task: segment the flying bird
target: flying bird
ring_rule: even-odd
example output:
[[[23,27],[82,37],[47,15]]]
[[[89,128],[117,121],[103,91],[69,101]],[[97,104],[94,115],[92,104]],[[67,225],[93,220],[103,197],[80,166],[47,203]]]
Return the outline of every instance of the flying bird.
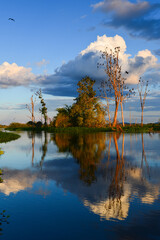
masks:
[[[11,18],[10,18],[7,20],[14,21],[15,23],[15,19]]]
[[[129,74],[129,72],[127,71],[124,72],[127,74]]]

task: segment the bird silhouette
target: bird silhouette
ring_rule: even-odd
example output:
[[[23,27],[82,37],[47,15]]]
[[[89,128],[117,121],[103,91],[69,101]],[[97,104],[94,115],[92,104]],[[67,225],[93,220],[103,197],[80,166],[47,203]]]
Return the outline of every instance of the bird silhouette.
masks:
[[[11,18],[10,18],[7,20],[14,21],[15,23],[15,19]]]
[[[124,72],[127,74],[129,74],[129,72],[127,71]]]

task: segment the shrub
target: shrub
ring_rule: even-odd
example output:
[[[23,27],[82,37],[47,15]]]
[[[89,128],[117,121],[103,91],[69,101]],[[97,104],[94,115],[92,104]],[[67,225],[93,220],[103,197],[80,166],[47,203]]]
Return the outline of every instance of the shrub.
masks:
[[[27,125],[31,126],[35,126],[35,123],[33,121],[29,121],[28,123],[27,121]]]
[[[40,121],[39,120],[36,124],[36,128],[41,128],[42,126],[42,122]]]
[[[17,128],[26,127],[26,124],[22,123],[14,122],[10,124],[9,127],[10,128]]]

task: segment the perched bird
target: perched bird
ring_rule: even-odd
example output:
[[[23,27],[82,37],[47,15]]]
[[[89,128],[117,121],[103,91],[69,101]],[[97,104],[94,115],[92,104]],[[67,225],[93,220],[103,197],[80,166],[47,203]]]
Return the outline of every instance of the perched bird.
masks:
[[[127,71],[124,72],[127,74],[129,74],[129,72]]]
[[[11,18],[10,18],[7,20],[14,21],[15,23],[15,19]]]

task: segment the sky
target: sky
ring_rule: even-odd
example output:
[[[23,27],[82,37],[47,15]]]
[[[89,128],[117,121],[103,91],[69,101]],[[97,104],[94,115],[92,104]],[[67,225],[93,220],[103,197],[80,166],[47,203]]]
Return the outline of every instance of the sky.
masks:
[[[146,100],[144,118],[144,122],[157,122],[160,118],[160,48],[159,44],[160,38],[160,2],[157,0],[148,1],[132,0],[67,0],[56,1],[54,0],[5,0],[0,3],[1,12],[0,17],[1,22],[0,27],[1,32],[0,47],[0,124],[8,124],[11,122],[26,122],[30,120],[30,114],[25,105],[30,103],[30,98],[38,89],[42,88],[43,96],[47,104],[49,118],[52,118],[56,115],[56,107],[62,107],[66,104],[71,105],[74,101],[77,94],[76,90],[78,81],[87,75],[96,80],[95,88],[98,89],[100,82],[107,78],[103,69],[97,69],[97,65],[102,51],[120,46],[120,62],[123,72],[128,71],[127,79],[127,83],[136,89],[139,78],[142,77],[145,81],[149,80],[149,92]],[[140,102],[137,94],[126,102],[124,106],[124,111],[125,121],[129,121],[130,115],[133,122],[140,122]],[[39,107],[39,102],[36,98],[36,121],[40,120]],[[10,18],[16,19],[15,21],[7,20]],[[114,110],[114,106],[111,106],[111,110]]]

